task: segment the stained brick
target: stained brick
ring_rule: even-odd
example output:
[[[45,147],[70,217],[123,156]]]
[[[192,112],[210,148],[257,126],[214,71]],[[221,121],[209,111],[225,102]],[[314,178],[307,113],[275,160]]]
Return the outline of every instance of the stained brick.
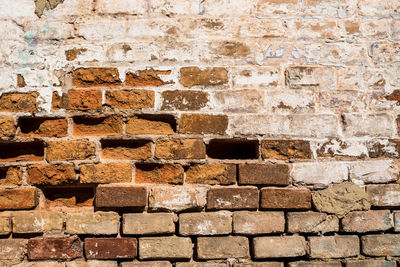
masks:
[[[226,69],[217,67],[213,68],[207,68],[202,70],[197,67],[184,67],[180,69],[180,82],[183,86],[187,87],[200,86],[211,86],[220,85],[224,84],[228,82],[228,72]]]
[[[20,136],[27,137],[63,137],[67,136],[68,127],[66,119],[62,118],[33,118],[23,117],[19,118],[18,122],[20,129]]]
[[[172,213],[149,213],[135,214],[123,214],[123,234],[144,235],[162,234],[175,233],[175,221],[177,221],[177,216]]]
[[[351,257],[359,255],[360,251],[360,246],[358,236],[353,236],[350,235],[346,236],[328,236],[308,237],[309,241],[310,251],[310,258],[338,258]]]
[[[153,68],[149,68],[151,69],[142,70],[135,72],[130,72],[126,73],[125,86],[130,87],[157,87],[173,83],[172,81],[166,81],[161,77],[159,76],[168,75],[171,73],[171,70],[154,70]]]
[[[400,185],[396,184],[388,184],[386,185],[370,185],[366,186],[366,191],[369,197],[372,206],[379,207],[395,207],[400,205],[400,197],[396,197],[400,194]]]
[[[122,134],[123,126],[123,122],[121,116],[111,116],[105,117],[97,116],[89,117],[82,116],[84,117],[73,117],[73,134],[76,136],[85,136],[108,135],[118,135]]]
[[[22,181],[21,182],[22,176],[22,172],[21,168],[17,167],[0,167],[0,186],[5,186],[20,185]]]
[[[207,106],[209,95],[207,92],[197,91],[189,91],[176,90],[172,91],[165,91],[161,93],[163,101],[162,103],[161,110],[171,110],[192,111],[199,110]]]
[[[102,92],[99,90],[77,90],[73,89],[68,91],[68,94],[67,109],[72,110],[80,110],[84,111],[91,110],[97,110],[101,108],[102,104]]]
[[[174,134],[174,129],[170,122],[172,119],[175,124],[174,118],[169,116],[167,117],[158,116],[142,117],[136,116],[128,119],[126,126],[126,133],[134,135],[146,134],[163,135],[167,135]]]
[[[240,234],[253,235],[275,233],[281,233],[285,231],[285,217],[283,212],[255,212],[243,211],[233,212],[233,232],[236,234]]]
[[[261,143],[261,154],[264,159],[311,159],[312,155],[309,141],[297,140],[263,140]]]
[[[9,210],[30,209],[36,207],[37,203],[36,188],[24,187],[26,188],[4,189],[0,189],[0,210]]]
[[[0,216],[0,235],[6,235],[10,233],[11,233],[11,223],[10,216]]]
[[[228,117],[225,115],[219,115],[197,114],[182,114],[179,123],[179,132],[186,134],[218,134],[222,135],[225,134],[228,124]]]
[[[379,235],[366,235],[361,237],[362,249],[363,254],[370,256],[400,256],[400,248],[398,245],[400,241],[400,235],[396,234],[383,234]]]
[[[394,261],[376,260],[372,259],[363,260],[357,259],[359,260],[350,260],[346,261],[346,267],[358,267],[362,266],[367,267],[394,267],[396,266],[396,262]]]
[[[0,111],[3,112],[33,112],[38,110],[38,104],[37,99],[39,95],[36,91],[31,93],[3,93],[0,97]]]
[[[128,259],[135,258],[137,254],[136,250],[137,246],[137,241],[133,238],[85,238],[85,255],[87,259]]]
[[[268,209],[311,209],[311,195],[310,191],[306,189],[286,188],[263,188],[261,191],[261,208]]]
[[[66,228],[65,232],[71,234],[79,234],[102,235],[108,235],[117,234],[119,230],[119,221],[120,217],[117,213],[113,212],[102,212],[98,212],[80,213],[68,213],[66,219]]]
[[[334,215],[330,215],[323,213],[309,211],[307,212],[289,212],[287,215],[287,231],[291,233],[316,233],[320,232],[324,233],[331,232],[335,232],[339,231],[339,219]]]
[[[3,260],[8,260],[23,259],[25,254],[26,248],[28,241],[24,239],[1,239],[0,242],[0,259]]]
[[[72,183],[77,181],[77,177],[74,168],[73,164],[61,164],[59,165],[32,165],[28,167],[27,172],[27,182],[33,185],[56,185],[68,183]]]
[[[282,164],[239,164],[239,183],[242,184],[265,185],[289,185],[289,169],[288,165]]]
[[[217,184],[225,185],[234,184],[236,181],[236,166],[232,164],[195,164],[197,165],[190,166],[186,172],[186,176],[185,183],[204,184],[208,184],[212,185]]]
[[[239,258],[250,258],[250,253],[249,242],[247,237],[235,236],[228,236],[224,237],[199,237],[197,240],[197,254],[200,259],[216,259]]]
[[[227,212],[208,212],[206,213],[184,213],[179,215],[179,231],[180,235],[186,236],[191,235],[217,235],[230,234],[232,231],[232,218],[231,213]]]
[[[227,209],[231,210],[250,209],[257,209],[259,204],[259,193],[257,188],[253,187],[241,187],[237,188],[229,187],[223,188],[212,188],[208,191],[207,198],[207,209]]]
[[[95,155],[95,144],[84,139],[82,140],[60,141],[51,141],[47,143],[46,156],[47,161],[62,161],[79,160],[92,159]]]
[[[155,101],[155,95],[153,91],[145,90],[116,90],[112,91],[106,91],[106,104],[119,109],[138,109],[153,108]]]
[[[205,158],[205,145],[203,140],[199,139],[159,139],[156,144],[155,157],[162,159],[200,159]]]
[[[29,239],[27,246],[27,254],[29,260],[52,260],[50,259],[59,260],[70,260],[82,257],[82,243],[79,238],[73,237],[71,238],[47,238]]]
[[[363,232],[382,231],[390,230],[393,226],[393,217],[389,210],[371,210],[369,211],[353,211],[347,214],[341,221],[342,230],[346,232],[358,232],[365,233]]]
[[[140,259],[190,259],[193,254],[193,245],[190,238],[172,236],[170,237],[144,237],[139,239],[139,255]]]
[[[132,168],[131,164],[127,163],[101,163],[97,164],[88,164],[80,165],[80,183],[111,183],[126,182],[130,182],[132,178]]]
[[[18,211],[20,212],[14,212],[12,216],[12,223],[13,233],[25,234],[32,233],[36,233],[49,232],[53,231],[58,232],[62,231],[63,228],[64,218],[63,214],[60,212],[38,211],[32,212]]]
[[[12,117],[0,117],[0,137],[10,137],[15,135],[15,129],[16,131],[14,120]]]
[[[128,140],[106,139],[102,139],[101,142],[102,148],[102,152],[101,157],[107,159],[120,159],[139,160],[149,159],[152,155],[152,145],[151,141],[145,140]]]
[[[306,242],[304,237],[300,236],[280,236],[276,237],[257,237],[253,239],[254,245],[254,254],[256,259],[267,258],[276,258],[297,257],[302,256],[306,254]]]
[[[115,68],[79,68],[73,71],[73,86],[78,87],[112,87],[121,85],[121,83],[118,70]]]
[[[183,184],[184,174],[184,170],[182,166],[178,164],[166,164],[144,163],[136,163],[136,168],[135,183],[162,183],[179,184]]]
[[[147,197],[146,188],[137,186],[111,186],[107,185],[97,187],[95,201],[95,206],[101,208],[122,208],[126,207],[135,208],[142,208],[146,206],[146,199]]]

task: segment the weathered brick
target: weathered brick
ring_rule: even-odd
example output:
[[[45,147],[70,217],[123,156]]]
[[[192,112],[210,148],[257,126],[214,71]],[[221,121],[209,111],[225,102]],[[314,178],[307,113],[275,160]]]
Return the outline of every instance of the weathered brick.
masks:
[[[374,160],[372,161],[354,162],[350,168],[350,178],[354,181],[361,181],[364,183],[385,183],[392,182],[397,180],[397,171],[392,161],[390,160]]]
[[[87,259],[129,259],[137,257],[137,243],[136,239],[132,238],[85,238],[85,255]]]
[[[233,212],[233,232],[236,234],[240,234],[253,235],[275,233],[281,233],[285,231],[285,217],[283,212],[255,212],[243,211]]]
[[[390,115],[386,113],[380,113],[376,114],[343,114],[343,120],[345,123],[344,132],[345,136],[353,137],[356,136],[369,136],[390,137],[394,136],[395,132],[394,125],[394,118]]]
[[[132,168],[131,164],[127,163],[101,163],[97,164],[88,164],[80,165],[80,183],[110,183],[127,182],[131,182],[132,176]]]
[[[219,235],[230,234],[232,231],[232,217],[231,213],[227,212],[209,212],[205,213],[184,213],[179,215],[179,234],[184,236],[193,235]]]
[[[267,258],[278,258],[295,257],[304,256],[306,253],[306,242],[304,237],[300,236],[281,236],[277,237],[257,237],[253,239],[254,245],[254,256],[256,259]]]
[[[250,253],[249,242],[247,237],[235,236],[226,236],[222,237],[199,237],[197,240],[197,255],[199,259],[216,259],[239,258],[250,258]]]
[[[311,159],[312,155],[309,141],[299,140],[285,140],[263,140],[261,143],[261,154],[264,159]]]
[[[157,87],[173,83],[172,81],[166,81],[159,75],[163,76],[171,74],[171,70],[155,70],[151,68],[150,69],[142,70],[135,72],[130,72],[126,73],[125,86],[130,87]]]
[[[200,86],[209,86],[222,85],[228,83],[228,72],[226,69],[217,67],[213,68],[207,68],[202,70],[197,67],[184,67],[180,69],[180,82],[183,86],[187,87]]]
[[[106,139],[102,139],[101,142],[102,148],[102,152],[101,157],[107,159],[120,159],[139,160],[149,159],[152,155],[152,145],[151,141],[145,140],[122,140]]]
[[[23,259],[25,254],[26,248],[26,246],[28,242],[28,240],[24,239],[3,239],[1,240],[0,241],[0,259],[3,260]]]
[[[93,213],[68,213],[66,219],[66,228],[65,232],[69,234],[80,234],[103,235],[108,235],[117,234],[119,230],[119,221],[120,217],[117,213],[113,212],[102,212],[98,211]]]
[[[339,219],[334,215],[328,215],[324,213],[309,211],[307,212],[289,212],[287,215],[287,231],[291,233],[316,233],[320,232],[324,233],[329,232],[335,232],[339,231]]]
[[[3,112],[34,112],[38,110],[38,106],[37,99],[40,95],[36,92],[32,92],[30,93],[3,93],[0,97],[0,111]]]
[[[106,91],[106,104],[119,109],[138,109],[153,108],[155,101],[155,95],[153,91],[145,90],[117,90],[113,91]]]
[[[179,184],[183,184],[184,174],[184,170],[182,166],[178,164],[166,164],[144,163],[136,163],[136,168],[135,183],[162,183]]]
[[[114,68],[79,68],[73,71],[73,86],[78,87],[112,87],[121,85],[121,81],[120,81],[118,69]]]
[[[293,180],[293,182],[298,183],[310,185],[319,185],[326,186],[332,183],[338,183],[344,181],[348,179],[348,166],[346,163],[338,162],[308,162],[306,163],[296,163],[292,164],[291,176]]]
[[[265,112],[265,107],[269,105],[267,105],[267,99],[264,92],[262,90],[252,89],[245,89],[241,90],[215,90],[210,93],[210,98],[209,103],[205,109],[209,109],[213,112],[219,112],[235,114],[236,113],[250,113]]]
[[[190,259],[193,254],[193,245],[190,238],[172,236],[170,237],[144,237],[139,239],[139,258],[142,259]]]
[[[21,182],[22,176],[22,172],[21,168],[15,167],[0,167],[0,186],[7,186],[16,185],[20,185],[22,181]]]
[[[202,139],[158,139],[156,144],[155,157],[162,159],[200,159],[205,158],[205,145]]]
[[[147,197],[146,188],[137,186],[116,186],[114,185],[110,186],[106,185],[107,186],[100,186],[96,188],[95,206],[101,208],[107,208],[116,207],[121,208],[125,207],[138,208],[142,208],[146,206],[146,202]]]
[[[239,164],[239,184],[265,185],[289,185],[289,166],[285,164]]]
[[[261,208],[268,209],[311,209],[311,195],[310,191],[306,189],[288,188],[262,188],[261,191]]]
[[[179,120],[179,132],[185,134],[218,134],[222,135],[225,134],[228,124],[228,117],[225,115],[219,115],[197,114],[182,114]]]
[[[209,99],[209,95],[207,92],[197,91],[191,91],[175,90],[173,91],[165,91],[161,93],[163,101],[162,103],[161,110],[173,110],[190,111],[199,110],[206,107]]]
[[[358,256],[360,252],[360,246],[358,236],[328,236],[308,237],[309,241],[310,250],[310,254],[309,254],[311,258],[340,258]]]
[[[102,104],[102,92],[99,90],[79,90],[73,89],[68,91],[68,94],[67,109],[72,110],[80,110],[84,111],[91,110],[97,110],[101,108]]]
[[[126,133],[128,134],[137,135],[144,134],[167,135],[174,134],[175,131],[170,123],[161,119],[157,119],[157,117],[151,118],[143,118],[136,116],[134,117],[130,117],[126,125]]]
[[[0,137],[10,137],[15,135],[15,129],[16,131],[14,120],[12,117],[0,117]]]
[[[93,206],[94,192],[94,187],[90,186],[86,186],[78,187],[75,186],[71,187],[46,187],[41,188],[45,198],[45,204],[46,208],[61,207],[82,207]]]
[[[143,262],[123,262],[121,263],[121,267],[172,267],[172,265],[170,262],[166,261],[147,261]],[[177,264],[179,264],[178,262]]]
[[[207,198],[207,209],[226,209],[230,210],[251,209],[257,209],[259,204],[259,190],[255,187],[240,187],[238,188],[227,187],[223,188],[212,188],[208,191]]]
[[[236,263],[235,262],[234,267],[284,267],[284,263],[282,262],[247,262],[245,263]]]
[[[25,188],[4,189],[0,189],[0,210],[9,210],[30,209],[35,208],[37,204],[36,188],[25,187]]]
[[[10,216],[2,216],[1,214],[0,219],[0,235],[6,235],[10,233],[11,233],[11,223]]]
[[[103,117],[96,116],[92,117],[73,117],[73,134],[76,136],[80,136],[113,135],[118,135],[122,134],[123,126],[123,122],[121,116],[113,116]]]
[[[400,256],[400,248],[398,244],[400,243],[400,235],[396,234],[381,234],[379,235],[366,235],[361,237],[362,249],[363,254],[370,256]]]
[[[289,267],[341,267],[342,265],[342,263],[338,261],[328,261],[330,262],[324,261],[300,261],[298,262],[293,262],[289,263]]]
[[[123,234],[143,235],[164,234],[171,233],[175,233],[175,221],[177,221],[176,215],[172,213],[144,213],[140,214],[123,214]]]
[[[36,233],[49,232],[54,231],[59,232],[63,230],[64,217],[61,212],[39,211],[30,212],[22,211],[14,212],[12,216],[12,223],[13,233],[22,234]]]
[[[15,267],[39,267],[43,266],[50,267],[65,267],[64,263],[59,262],[55,261],[40,261],[36,262],[23,262],[19,264],[15,265]],[[78,267],[76,266],[71,266],[73,267]],[[15,262],[11,263],[14,264],[14,263]],[[68,265],[70,266],[72,265]],[[92,267],[91,265],[90,267]]]
[[[400,213],[396,211],[397,212],[393,212],[394,222],[394,229],[396,232],[400,231]]]
[[[370,185],[366,186],[366,191],[369,197],[369,201],[370,201],[372,206],[377,207],[395,207],[400,205],[400,185],[398,184],[388,184],[386,185]]]
[[[225,185],[234,184],[236,181],[236,166],[232,164],[197,164],[189,167],[186,173],[185,183],[209,184],[211,185],[218,184]]]
[[[285,73],[285,77],[286,85],[291,89],[318,89],[331,90],[336,88],[336,74],[334,68],[321,67],[297,66],[286,69]]]
[[[82,243],[79,238],[75,237],[69,238],[44,238],[32,239],[28,240],[27,249],[28,260],[47,260],[51,259],[58,260],[70,260],[82,257]]]
[[[62,118],[33,118],[23,117],[19,118],[18,122],[20,129],[19,135],[25,137],[63,137],[67,136],[68,127],[66,119]]]
[[[365,233],[363,232],[382,231],[390,230],[393,226],[393,217],[389,210],[370,210],[368,211],[354,211],[347,214],[341,221],[341,226],[343,231],[348,232],[358,232]]]
[[[394,267],[396,266],[396,262],[394,261],[376,260],[372,259],[363,260],[357,259],[359,260],[350,260],[346,261],[346,267],[358,267],[362,266],[367,267]]]
[[[81,140],[61,141],[50,141],[47,143],[46,156],[46,160],[51,161],[60,161],[81,160],[90,159],[94,158],[95,154],[95,144],[85,139]]]
[[[72,183],[77,181],[77,177],[74,168],[73,164],[61,164],[59,165],[32,165],[28,167],[27,172],[27,183],[34,185],[56,185],[68,183]]]

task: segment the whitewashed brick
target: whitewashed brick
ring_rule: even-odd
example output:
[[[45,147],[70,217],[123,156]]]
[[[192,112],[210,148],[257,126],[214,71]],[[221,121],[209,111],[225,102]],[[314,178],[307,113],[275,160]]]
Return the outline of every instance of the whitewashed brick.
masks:
[[[363,161],[355,162],[350,165],[350,177],[354,182],[371,183],[385,183],[392,182],[397,180],[399,171],[397,169],[393,164],[392,160],[373,160],[369,161]]]
[[[292,166],[291,175],[293,182],[298,183],[303,183],[309,185],[322,185],[326,186],[332,183],[339,183],[348,179],[348,164],[341,162],[310,162],[308,163],[293,163]]]
[[[344,114],[344,132],[345,136],[368,136],[391,137],[395,135],[394,118],[389,114],[385,114],[381,113],[379,114]]]

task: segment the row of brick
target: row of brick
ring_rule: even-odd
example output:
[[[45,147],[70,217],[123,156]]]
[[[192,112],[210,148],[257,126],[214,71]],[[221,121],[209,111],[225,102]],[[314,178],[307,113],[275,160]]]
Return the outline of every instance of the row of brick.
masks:
[[[125,213],[122,218],[115,212],[83,212],[78,213],[70,212],[66,214],[55,211],[21,211],[0,215],[0,235],[17,234],[31,234],[55,232],[63,232],[67,234],[90,235],[117,235],[120,231],[120,220],[122,224],[121,234],[128,235],[153,235],[172,234],[176,233],[182,236],[207,236],[236,234],[252,236],[277,233],[303,233],[303,234],[340,232],[349,233],[362,233],[384,231],[391,231],[400,232],[400,213],[396,211],[392,213],[388,210],[371,210],[367,211],[352,211],[339,220],[338,216],[312,211],[297,212],[267,211],[263,212],[243,211],[193,212],[177,214],[171,213]]]
[[[255,210],[260,209],[285,210],[289,209],[306,210],[311,209],[311,191],[305,188],[285,187],[266,187],[259,189],[251,186],[233,187],[214,187],[202,186],[198,187],[180,186],[157,186],[150,188],[148,195],[145,187],[125,185],[101,185],[96,188],[95,203],[96,208],[112,208],[116,209],[127,208],[144,209],[148,205],[149,210],[181,212],[191,210],[202,210],[205,206],[207,210]],[[384,207],[392,209],[396,207],[400,206],[400,200],[391,196],[400,194],[400,184],[389,184],[385,185],[366,185],[366,194],[361,188],[356,194],[361,194],[360,198],[365,204],[369,203],[374,207]],[[31,209],[37,206],[37,189],[33,187],[21,187],[17,188],[0,188],[0,210],[26,209]],[[364,208],[369,207],[369,204],[360,206],[360,208]],[[328,199],[325,201],[332,201],[332,199]]]

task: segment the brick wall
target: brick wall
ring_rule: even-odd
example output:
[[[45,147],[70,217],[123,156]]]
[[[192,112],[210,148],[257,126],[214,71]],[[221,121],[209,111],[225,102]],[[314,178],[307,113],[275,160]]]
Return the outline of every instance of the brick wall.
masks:
[[[400,122],[400,1],[396,0],[70,0],[0,0],[0,215],[0,266],[53,267],[252,267],[317,267],[398,266],[400,257],[400,190],[399,177],[400,139],[398,129]]]

